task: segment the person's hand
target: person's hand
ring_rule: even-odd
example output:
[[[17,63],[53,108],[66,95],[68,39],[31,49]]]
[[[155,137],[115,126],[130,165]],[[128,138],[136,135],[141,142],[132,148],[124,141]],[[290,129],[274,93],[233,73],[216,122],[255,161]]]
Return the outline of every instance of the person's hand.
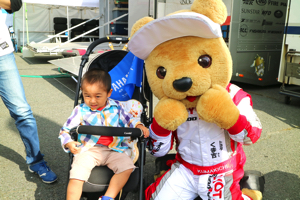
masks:
[[[77,145],[81,145],[82,144],[76,141],[73,141],[68,143],[65,145],[65,148],[67,148],[72,152],[70,153],[76,154],[80,153],[81,149],[80,147],[77,147]]]
[[[141,124],[140,124],[135,127],[141,129],[144,135],[144,139],[145,138],[149,137],[149,132],[148,128],[147,128]]]

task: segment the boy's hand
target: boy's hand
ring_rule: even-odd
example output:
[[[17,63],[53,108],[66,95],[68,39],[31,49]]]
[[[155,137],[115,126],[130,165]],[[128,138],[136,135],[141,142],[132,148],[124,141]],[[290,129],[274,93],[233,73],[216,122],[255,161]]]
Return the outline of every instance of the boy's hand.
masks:
[[[135,127],[141,129],[144,135],[144,139],[145,138],[149,137],[149,132],[148,128],[147,128],[141,124],[139,124]]]
[[[67,148],[72,152],[70,153],[76,154],[80,153],[81,149],[82,148],[77,147],[77,145],[81,145],[82,144],[76,141],[73,141],[68,143],[65,145],[65,148]]]

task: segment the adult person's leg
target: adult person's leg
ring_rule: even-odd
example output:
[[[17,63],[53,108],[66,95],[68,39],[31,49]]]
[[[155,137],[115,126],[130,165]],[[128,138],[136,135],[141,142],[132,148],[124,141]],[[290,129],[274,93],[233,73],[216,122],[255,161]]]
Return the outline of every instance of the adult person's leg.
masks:
[[[43,154],[41,154],[40,149],[37,127],[35,118],[34,118],[32,113],[31,108],[27,102],[23,86],[16,64],[14,54],[10,53],[11,54],[5,55],[0,57],[0,95],[4,103],[9,110],[11,117],[14,118],[16,126],[20,134],[22,140],[25,146],[26,154],[26,160],[29,167],[29,171],[32,172],[38,173],[39,175],[45,183],[51,183],[57,180],[57,177],[53,171],[48,167],[43,159]]]

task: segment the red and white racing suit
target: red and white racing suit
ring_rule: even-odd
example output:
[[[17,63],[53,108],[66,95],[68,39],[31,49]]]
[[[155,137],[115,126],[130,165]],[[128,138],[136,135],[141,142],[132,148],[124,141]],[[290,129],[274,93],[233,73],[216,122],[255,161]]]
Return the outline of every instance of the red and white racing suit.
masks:
[[[250,200],[252,199],[242,194],[239,183],[244,174],[243,167],[246,160],[245,154],[242,148],[242,144],[249,145],[256,142],[260,137],[262,128],[261,124],[252,107],[252,103],[251,96],[235,85],[229,84],[226,89],[240,112],[239,118],[235,125],[226,131],[215,124],[206,122],[200,119],[195,109],[188,109],[189,115],[187,121],[178,127],[176,131],[171,132],[158,125],[155,119],[150,127],[150,135],[152,146],[150,154],[159,157],[166,155],[172,147],[173,137],[178,141],[176,160],[172,165],[170,170],[148,187],[145,192],[146,199],[165,200],[176,200],[181,199],[186,200],[195,198],[199,195],[204,200]]]

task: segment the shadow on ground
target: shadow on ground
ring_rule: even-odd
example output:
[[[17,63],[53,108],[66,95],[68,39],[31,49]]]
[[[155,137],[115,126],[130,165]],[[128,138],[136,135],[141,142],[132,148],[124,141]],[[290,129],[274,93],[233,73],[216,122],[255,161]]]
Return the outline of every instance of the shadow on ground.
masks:
[[[46,78],[44,79],[58,90],[64,94],[71,99],[74,100],[75,98],[76,82],[70,77],[66,77],[68,78]]]
[[[61,147],[58,136],[61,125],[58,124],[44,117],[35,115],[38,127],[41,153],[45,155],[44,159],[49,167],[57,174],[59,180],[54,183],[50,184],[43,183],[37,174],[33,174],[28,171],[28,166],[24,157],[14,150],[4,145],[4,143],[0,144],[0,156],[18,165],[20,170],[24,173],[26,180],[24,183],[22,176],[22,172],[19,181],[17,176],[20,176],[20,172],[15,172],[10,169],[9,165],[13,165],[8,163],[6,167],[2,168],[1,173],[7,173],[1,175],[10,180],[4,180],[6,183],[1,186],[2,191],[5,191],[4,197],[2,193],[1,199],[16,199],[55,200],[64,200],[66,188],[68,182],[69,164],[69,158],[67,153],[65,153]],[[14,122],[11,118],[8,123],[8,128],[11,129],[18,134]],[[25,195],[19,191],[15,191],[16,189],[12,185],[16,185],[16,188],[20,188],[28,190]],[[21,146],[24,143],[20,142],[15,145]],[[32,196],[32,191],[34,191],[34,199]],[[27,183],[29,182],[34,183],[34,185]]]
[[[297,175],[289,173],[276,170],[268,173],[264,175],[266,183],[265,184],[265,188],[263,196],[263,200],[299,200],[300,196],[300,179]]]
[[[48,60],[50,60],[62,58],[61,56],[56,57],[52,56],[51,57],[49,56],[40,56],[30,57],[26,57],[20,56],[20,58],[22,58],[26,63],[30,65],[43,64],[49,64]]]

